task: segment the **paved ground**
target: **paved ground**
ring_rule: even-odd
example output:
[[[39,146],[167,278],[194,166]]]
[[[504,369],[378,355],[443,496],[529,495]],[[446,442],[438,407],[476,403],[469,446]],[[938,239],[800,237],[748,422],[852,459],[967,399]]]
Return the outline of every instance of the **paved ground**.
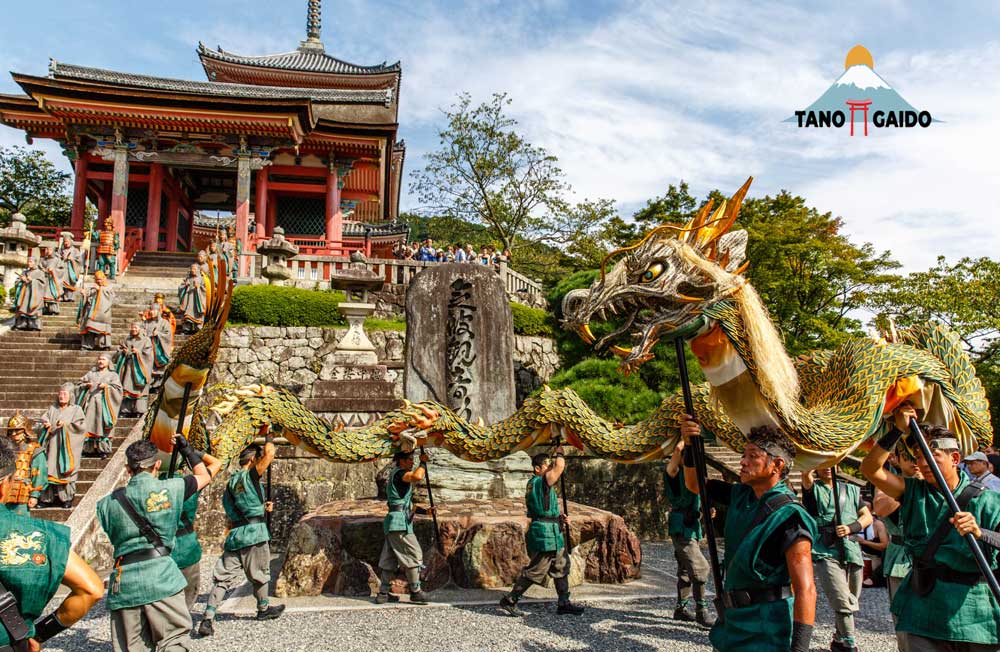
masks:
[[[364,599],[324,598],[286,600],[288,611],[282,619],[260,624],[253,619],[253,603],[246,586],[226,602],[216,622],[216,635],[209,640],[192,640],[189,649],[219,652],[279,651],[368,651],[459,652],[476,650],[534,652],[554,650],[585,650],[627,652],[668,649],[683,652],[711,652],[706,631],[699,626],[672,621],[674,565],[670,544],[644,544],[643,579],[623,587],[589,585],[574,591],[574,599],[586,605],[587,611],[582,617],[557,617],[550,593],[536,588],[528,595],[547,599],[539,602],[526,600],[527,618],[517,619],[504,616],[494,607],[503,591],[438,591],[430,595],[438,604],[424,607],[403,605],[377,607]],[[895,648],[885,589],[865,589],[858,621],[861,651],[890,652]],[[45,649],[78,652],[110,649],[109,620],[102,604],[74,629],[52,640]],[[820,597],[813,650],[828,650],[832,618],[824,598]],[[203,562],[203,591],[207,591],[213,559]],[[196,611],[203,609],[203,595]]]

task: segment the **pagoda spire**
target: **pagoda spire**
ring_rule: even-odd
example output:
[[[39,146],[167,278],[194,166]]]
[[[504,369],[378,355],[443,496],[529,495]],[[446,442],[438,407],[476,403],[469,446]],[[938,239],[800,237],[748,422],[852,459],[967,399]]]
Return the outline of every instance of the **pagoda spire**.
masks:
[[[323,50],[324,47],[320,38],[321,34],[321,0],[308,0],[307,19],[307,39],[301,42],[301,48]]]

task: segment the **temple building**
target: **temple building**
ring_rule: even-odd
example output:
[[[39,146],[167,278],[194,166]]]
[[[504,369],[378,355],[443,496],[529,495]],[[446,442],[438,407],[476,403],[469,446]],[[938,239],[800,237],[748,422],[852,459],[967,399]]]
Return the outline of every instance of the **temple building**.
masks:
[[[258,240],[269,238],[277,225],[305,253],[339,255],[368,246],[371,255],[388,257],[391,246],[406,236],[407,228],[397,222],[405,146],[397,137],[401,64],[362,66],[347,63],[327,53],[321,40],[320,0],[308,0],[307,37],[292,53],[249,56],[197,46],[208,81],[188,81],[112,71],[51,61],[47,77],[11,73],[25,95],[0,95],[0,123],[25,131],[28,139],[46,138],[58,141],[76,169],[71,231],[82,234],[87,198],[97,207],[101,225],[109,215],[119,233],[134,242],[132,250],[191,251],[198,245],[195,215],[219,212],[235,214],[232,223],[245,251],[253,251]]]

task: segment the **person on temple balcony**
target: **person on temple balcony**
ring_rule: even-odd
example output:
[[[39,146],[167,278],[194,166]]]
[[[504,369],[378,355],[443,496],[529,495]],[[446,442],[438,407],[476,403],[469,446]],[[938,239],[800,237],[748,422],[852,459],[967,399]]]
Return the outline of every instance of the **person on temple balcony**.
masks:
[[[174,326],[169,319],[165,317],[160,304],[154,302],[149,309],[142,313],[144,331],[151,341],[153,356],[153,365],[152,369],[153,379],[160,377],[169,361],[173,345]]]
[[[51,246],[41,246],[42,255],[39,260],[39,267],[45,274],[45,284],[43,290],[43,314],[50,315],[60,314],[58,304],[62,296],[65,277],[65,267],[63,262]]]
[[[129,335],[120,346],[116,362],[116,369],[120,378],[124,395],[122,401],[120,415],[124,417],[136,417],[145,413],[148,406],[149,389],[153,379],[154,349],[152,342],[139,322],[134,322],[130,327]]]
[[[112,320],[112,309],[114,302],[114,289],[108,284],[108,279],[102,271],[96,271],[94,275],[95,286],[87,290],[85,301],[81,303],[78,313],[77,319],[82,337],[81,350],[109,350],[111,346]]]
[[[70,401],[75,388],[72,383],[66,383],[59,388],[56,400],[44,414],[37,429],[40,444],[46,452],[47,458],[48,482],[38,500],[40,506],[70,507],[76,492],[76,486],[85,434],[85,415],[79,405]]]
[[[85,254],[74,244],[72,232],[61,232],[61,243],[58,254],[65,267],[65,277],[63,283],[63,292],[61,298],[61,302],[71,302],[75,300],[77,291],[82,278],[85,274]]]
[[[117,256],[120,245],[119,236],[115,230],[113,218],[109,217],[105,219],[104,228],[99,231],[98,238],[96,270],[103,272],[111,281],[115,279],[117,268]]]
[[[182,283],[178,291],[179,300],[183,323],[182,328],[185,333],[196,333],[203,324],[207,300],[205,280],[198,265],[194,263],[190,269],[190,274]]]
[[[42,330],[39,318],[42,312],[44,287],[46,276],[44,271],[38,269],[35,258],[27,258],[27,267],[18,277],[14,287],[14,297],[15,321],[13,330]]]
[[[106,459],[112,452],[111,435],[118,418],[123,396],[123,389],[119,375],[111,367],[111,356],[103,352],[98,358],[96,367],[84,375],[77,384],[78,404],[84,409],[85,421],[84,425],[86,438],[83,447],[84,456]]]

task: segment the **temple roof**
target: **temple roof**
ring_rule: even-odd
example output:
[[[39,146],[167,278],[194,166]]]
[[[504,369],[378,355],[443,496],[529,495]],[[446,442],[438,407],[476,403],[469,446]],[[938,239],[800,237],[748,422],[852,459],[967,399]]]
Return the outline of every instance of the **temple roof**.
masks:
[[[380,104],[390,107],[394,98],[394,88],[364,89],[295,88],[294,87],[191,81],[120,72],[61,63],[51,59],[48,76],[53,79],[87,81],[125,86],[141,89],[180,93],[250,99],[306,99],[323,102],[354,104]]]
[[[202,60],[208,59],[233,64],[306,73],[325,73],[347,75],[378,75],[388,73],[397,73],[402,70],[399,62],[389,65],[384,62],[374,66],[362,66],[343,61],[326,53],[321,46],[303,46],[291,52],[270,55],[252,56],[242,55],[225,51],[220,47],[216,50],[209,49],[202,43],[198,44],[198,53]]]

